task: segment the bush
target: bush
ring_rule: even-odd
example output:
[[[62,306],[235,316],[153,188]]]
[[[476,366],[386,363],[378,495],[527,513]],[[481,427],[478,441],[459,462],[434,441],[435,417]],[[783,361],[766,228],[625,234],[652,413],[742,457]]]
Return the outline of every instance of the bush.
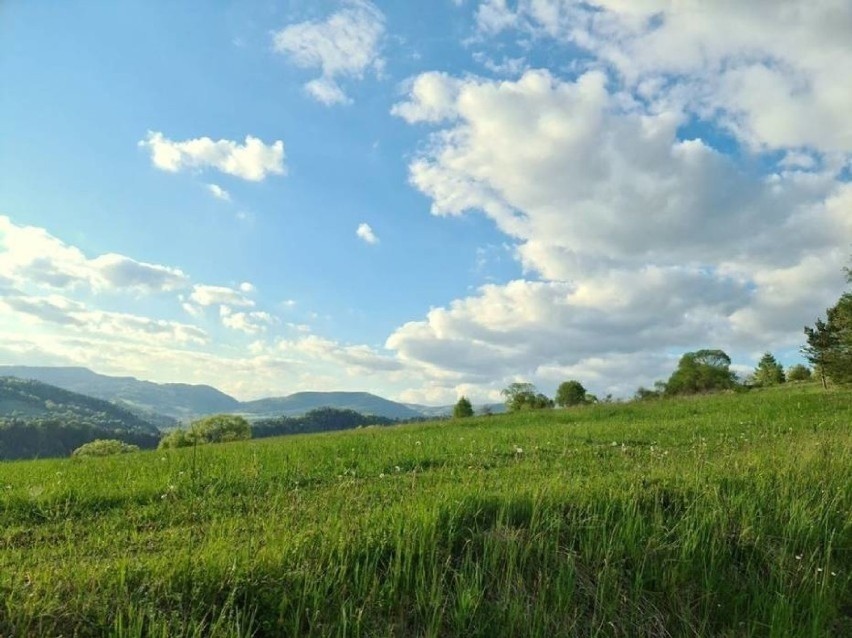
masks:
[[[129,453],[136,452],[140,449],[138,446],[125,443],[122,441],[111,439],[97,439],[81,446],[74,450],[71,455],[73,457],[101,457]]]
[[[813,376],[811,370],[806,366],[802,364],[796,364],[788,369],[786,376],[787,380],[791,382],[800,381],[810,381]]]

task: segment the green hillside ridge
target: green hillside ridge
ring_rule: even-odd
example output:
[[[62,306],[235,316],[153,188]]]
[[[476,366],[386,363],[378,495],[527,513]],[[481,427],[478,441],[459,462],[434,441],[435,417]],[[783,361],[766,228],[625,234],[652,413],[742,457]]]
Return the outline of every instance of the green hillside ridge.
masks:
[[[343,409],[355,411],[367,416],[372,415],[396,419],[407,419],[423,417],[422,413],[400,404],[366,392],[299,392],[288,396],[263,399],[241,403],[239,412],[256,416],[296,416],[320,407]]]
[[[155,383],[128,377],[115,377],[99,374],[81,367],[0,366],[0,375],[36,380],[72,391],[113,402],[166,429],[175,428],[175,420],[186,422],[202,416],[221,413],[241,414],[250,418],[266,418],[284,416],[298,416],[319,408],[333,408],[354,410],[363,414],[395,419],[410,419],[444,414],[429,409],[422,412],[402,404],[365,392],[302,392],[284,396],[241,402],[211,386],[176,383]]]
[[[99,438],[116,438],[130,444],[151,448],[156,446],[160,433],[156,426],[133,413],[110,402],[72,392],[33,380],[25,380],[14,377],[0,377],[0,460],[58,456],[66,456],[79,446]]]
[[[0,418],[28,420],[38,418],[62,418],[70,420],[90,420],[97,423],[103,427],[117,430],[138,431],[156,435],[160,432],[155,426],[125,409],[110,402],[66,390],[37,381],[20,379],[15,377],[0,377]]]
[[[139,380],[132,377],[116,377],[98,374],[86,368],[72,367],[0,366],[0,375],[36,380],[62,388],[108,401],[126,403],[141,411],[148,411],[176,419],[190,419],[198,415],[237,411],[240,402],[211,386],[179,383],[166,383],[162,384]]]
[[[481,418],[272,439],[104,458],[0,464],[0,635],[151,636],[747,636],[848,636],[852,627],[852,391],[799,384],[749,392],[520,413]]]

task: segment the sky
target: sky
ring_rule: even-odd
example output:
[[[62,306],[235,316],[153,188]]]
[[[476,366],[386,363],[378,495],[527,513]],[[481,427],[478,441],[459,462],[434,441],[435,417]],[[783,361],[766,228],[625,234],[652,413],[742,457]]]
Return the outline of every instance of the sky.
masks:
[[[351,0],[87,1],[8,0],[0,4],[0,364],[69,365],[160,382],[206,383],[244,400],[308,390],[368,391],[403,402],[442,405],[464,395],[476,402],[500,401],[500,390],[514,381],[532,382],[549,394],[564,380],[577,379],[596,395],[630,396],[636,388],[668,377],[682,352],[721,347],[744,374],[769,350],[787,365],[801,361],[802,331],[843,293],[852,245],[852,76],[852,5],[846,0],[432,0],[421,2]]]

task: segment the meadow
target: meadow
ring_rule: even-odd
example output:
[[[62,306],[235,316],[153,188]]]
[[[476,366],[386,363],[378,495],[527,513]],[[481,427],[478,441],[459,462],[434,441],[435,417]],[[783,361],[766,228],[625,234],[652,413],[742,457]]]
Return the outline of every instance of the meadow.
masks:
[[[735,394],[528,412],[462,420],[260,440],[101,458],[2,463],[0,474],[0,636],[483,636],[852,636],[852,390],[829,390],[806,384]]]

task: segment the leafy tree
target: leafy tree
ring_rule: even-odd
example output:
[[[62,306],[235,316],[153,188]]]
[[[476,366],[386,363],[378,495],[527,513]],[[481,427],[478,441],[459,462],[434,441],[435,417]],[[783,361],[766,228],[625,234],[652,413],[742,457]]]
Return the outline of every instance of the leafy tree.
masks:
[[[838,346],[836,336],[822,319],[817,319],[813,327],[805,327],[806,345],[802,347],[801,352],[813,367],[820,379],[824,388],[827,386],[826,364],[831,356],[831,352]]]
[[[557,390],[555,400],[556,406],[565,407],[579,405],[587,402],[587,392],[583,385],[578,380],[571,380],[561,383]]]
[[[251,427],[246,419],[237,415],[220,414],[203,418],[192,423],[189,431],[193,436],[206,443],[218,443],[251,439]]]
[[[158,449],[166,449],[188,447],[192,446],[195,442],[188,434],[187,430],[180,429],[176,429],[168,433],[159,441]]]
[[[826,320],[818,319],[813,327],[805,327],[804,332],[808,341],[801,351],[813,366],[815,371],[819,373],[823,386],[827,387],[827,379],[839,384],[852,383],[852,293],[845,293],[835,305],[826,311]]]
[[[139,446],[128,444],[122,441],[113,439],[97,439],[79,447],[72,452],[72,457],[99,457],[130,453],[139,451]]]
[[[665,395],[695,394],[734,388],[736,384],[736,376],[730,369],[731,359],[723,350],[702,349],[695,352],[685,353],[681,358],[676,369],[665,385]]]
[[[785,382],[785,376],[783,368],[771,353],[766,352],[760,360],[753,374],[755,385],[763,387],[780,384]]]
[[[647,388],[641,385],[634,393],[634,400],[639,401],[644,401],[661,398],[660,392],[653,390]]]
[[[553,408],[554,402],[544,394],[538,393],[534,385],[529,383],[513,383],[500,392],[506,397],[506,404],[507,408],[510,412],[514,412],[522,410]]]
[[[193,421],[188,430],[177,429],[166,435],[160,442],[158,449],[178,448],[211,443],[219,443],[251,439],[251,428],[249,423],[242,417],[234,415],[220,414]]]
[[[804,381],[810,381],[813,375],[811,369],[801,364],[796,364],[788,369],[786,375],[786,379],[791,382]]]
[[[461,396],[455,405],[453,411],[453,418],[464,418],[471,417],[475,414],[471,403],[465,396]]]

